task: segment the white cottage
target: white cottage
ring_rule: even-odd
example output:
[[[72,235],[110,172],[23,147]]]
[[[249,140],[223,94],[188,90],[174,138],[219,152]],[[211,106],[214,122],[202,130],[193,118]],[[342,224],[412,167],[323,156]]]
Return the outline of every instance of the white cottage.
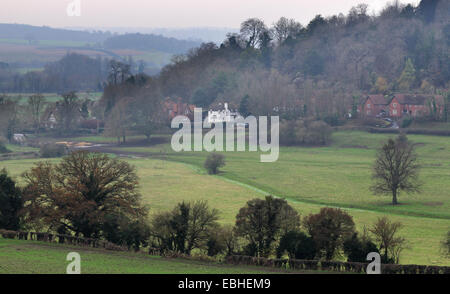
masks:
[[[231,111],[228,107],[228,103],[224,103],[224,109],[215,111],[213,110],[209,110],[207,119],[210,124],[231,122],[235,122],[237,118],[238,119],[241,118],[240,114],[236,111]]]

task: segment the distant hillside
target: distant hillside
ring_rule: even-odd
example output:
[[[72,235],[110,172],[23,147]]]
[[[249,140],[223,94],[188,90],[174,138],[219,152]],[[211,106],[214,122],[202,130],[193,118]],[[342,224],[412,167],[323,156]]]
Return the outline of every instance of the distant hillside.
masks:
[[[70,27],[69,29],[82,31],[89,30],[95,30],[110,31],[111,33],[128,34],[134,34],[138,33],[143,34],[148,34],[161,35],[168,38],[174,38],[180,40],[185,40],[197,42],[213,42],[217,44],[221,44],[225,40],[228,33],[238,33],[240,29],[236,28],[207,27],[194,27],[172,28],[167,28],[163,27],[159,28],[135,27],[103,27],[99,28],[81,27]]]
[[[0,24],[0,39],[15,40],[24,40],[30,43],[39,43],[39,41],[47,41],[49,40],[61,42],[70,42],[74,43],[78,42],[93,43],[97,47],[104,47],[110,49],[130,49],[146,51],[154,50],[168,53],[177,54],[185,53],[190,49],[200,45],[200,41],[177,40],[179,39],[165,37],[161,35],[149,34],[122,34],[124,35],[113,34],[108,31],[82,31],[63,29],[52,28],[44,26],[42,27],[20,24]]]
[[[30,41],[41,40],[55,40],[62,41],[85,42],[102,42],[112,35],[110,32],[96,32],[78,31],[63,29],[52,28],[44,26],[42,27],[20,24],[0,24],[0,39],[18,39]]]
[[[199,46],[200,42],[182,40],[178,40],[174,38],[168,38],[158,35],[154,35],[142,34],[138,33],[136,34],[128,34],[116,36],[107,39],[104,43],[104,47],[108,49],[126,49],[145,50],[152,49],[165,52],[176,54],[186,53],[190,49]]]
[[[93,30],[87,31],[42,27],[20,24],[0,24],[0,65],[0,77],[4,78],[0,83],[0,89],[2,84],[9,83],[4,76],[7,75],[11,80],[14,74],[21,74],[33,71],[41,71],[50,63],[58,61],[70,52],[88,56],[92,58],[104,58],[130,61],[134,60],[136,65],[140,67],[142,72],[149,74],[157,74],[161,68],[169,63],[173,54],[183,54],[188,52],[191,48],[199,46],[200,42],[182,40],[151,34],[128,34],[120,35],[107,31]]]

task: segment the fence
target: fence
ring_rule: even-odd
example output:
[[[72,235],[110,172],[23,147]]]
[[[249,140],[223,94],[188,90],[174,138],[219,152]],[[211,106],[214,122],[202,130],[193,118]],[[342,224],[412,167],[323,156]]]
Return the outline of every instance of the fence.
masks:
[[[253,257],[249,256],[234,255],[225,257],[224,263],[236,265],[246,265],[298,270],[317,270],[338,272],[365,273],[368,263],[330,261],[308,260],[284,259],[273,259]],[[121,246],[107,241],[90,238],[77,237],[69,235],[34,232],[0,230],[0,234],[3,238],[25,240],[33,240],[38,241],[89,247],[96,248],[103,248],[107,250],[120,251],[135,251],[126,246]],[[450,267],[442,266],[412,265],[381,264],[381,272],[384,274],[450,274]],[[172,257],[178,257],[179,255],[173,252],[165,252],[157,248],[150,247],[145,251],[139,251],[146,254],[153,255]],[[180,257],[186,257],[181,254]]]
[[[271,267],[284,269],[305,270],[317,270],[339,272],[361,273],[365,273],[368,265],[368,263],[347,262],[331,261],[308,260],[282,259],[274,259],[260,258],[248,256],[230,256],[225,259],[225,263],[236,265],[247,265]],[[413,265],[381,264],[381,273],[386,274],[450,274],[450,267],[439,266]]]

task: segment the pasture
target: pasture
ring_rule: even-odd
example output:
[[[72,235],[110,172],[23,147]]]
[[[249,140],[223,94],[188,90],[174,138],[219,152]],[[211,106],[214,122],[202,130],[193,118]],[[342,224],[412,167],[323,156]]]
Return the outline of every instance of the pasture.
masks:
[[[190,152],[174,153],[168,143],[137,147],[117,147],[115,151],[125,153],[129,152],[142,157],[125,159],[137,167],[143,199],[153,212],[170,209],[182,200],[208,200],[209,204],[221,211],[221,223],[233,224],[238,210],[250,199],[271,194],[284,198],[304,216],[318,211],[321,207],[328,206],[341,207],[352,215],[359,231],[373,224],[378,217],[387,216],[393,220],[402,222],[404,226],[400,233],[408,240],[408,247],[402,254],[400,262],[404,264],[450,265],[450,259],[444,258],[440,252],[440,243],[450,226],[450,140],[445,137],[409,135],[410,140],[417,144],[417,149],[422,167],[421,178],[424,184],[422,193],[415,195],[400,194],[400,205],[394,207],[390,204],[391,196],[374,196],[369,189],[371,182],[371,165],[373,164],[376,148],[391,135],[356,132],[341,132],[333,134],[333,142],[330,146],[318,148],[294,147],[281,147],[279,161],[272,163],[260,163],[258,152],[226,152],[226,165],[218,176],[208,176],[202,166],[207,152]],[[35,160],[13,160],[0,163],[0,168],[4,167],[20,181],[20,174],[31,166]],[[107,141],[96,137],[92,141]]]
[[[108,251],[100,249],[88,248],[33,241],[24,241],[4,239],[0,237],[0,274],[18,273],[27,274],[65,274],[67,265],[66,257],[69,252],[78,252],[81,257],[81,273],[86,274],[179,274],[183,273],[196,274],[240,274],[245,273],[249,274],[280,273],[285,272],[281,270],[251,266],[234,266],[211,262],[204,262],[182,259],[172,259],[135,253]]]

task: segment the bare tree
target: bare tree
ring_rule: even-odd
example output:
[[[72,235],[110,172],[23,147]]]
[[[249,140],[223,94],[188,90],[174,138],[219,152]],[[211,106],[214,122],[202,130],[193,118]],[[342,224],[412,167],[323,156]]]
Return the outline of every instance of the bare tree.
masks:
[[[274,24],[273,29],[274,35],[279,45],[289,37],[293,37],[299,33],[300,33],[301,29],[302,29],[302,25],[294,20],[295,19],[288,19],[284,17],[282,17]]]
[[[405,135],[401,135],[395,140],[391,139],[378,151],[377,156],[373,170],[373,175],[372,177],[375,182],[370,189],[376,194],[392,194],[393,198],[392,203],[394,205],[398,204],[397,197],[400,191],[410,192],[411,193],[420,191],[421,184],[418,178],[419,166],[417,162],[417,157],[414,145],[408,141]]]
[[[79,115],[79,107],[78,98],[75,92],[71,92],[63,94],[62,95],[62,100],[59,104],[59,110],[60,119],[63,123],[63,127],[65,131],[70,131],[73,127],[73,123],[75,120],[78,113]]]
[[[240,32],[247,40],[247,47],[251,47],[256,48],[260,40],[260,38],[264,32],[268,31],[268,29],[262,20],[255,18],[250,18],[242,23],[241,25]]]
[[[384,252],[383,257],[383,262],[387,263],[390,262],[398,263],[401,251],[405,248],[406,244],[406,240],[402,237],[397,236],[399,230],[404,226],[399,222],[390,222],[387,217],[383,217],[378,219],[376,223],[369,230],[374,236],[380,250]]]
[[[40,116],[45,99],[43,95],[41,94],[34,94],[28,98],[28,103],[30,111],[34,129],[35,129],[35,133],[37,133],[39,129],[40,125]]]

